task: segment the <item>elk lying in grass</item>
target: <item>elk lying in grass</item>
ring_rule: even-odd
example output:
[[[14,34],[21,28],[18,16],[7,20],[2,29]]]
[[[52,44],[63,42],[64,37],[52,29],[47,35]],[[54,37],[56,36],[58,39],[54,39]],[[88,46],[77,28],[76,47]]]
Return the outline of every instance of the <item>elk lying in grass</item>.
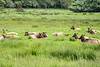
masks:
[[[38,33],[34,32],[25,32],[25,36],[29,36],[29,39],[34,39],[45,38],[49,36],[45,33],[47,32]]]
[[[14,35],[5,35],[4,33],[3,37],[6,39],[18,39],[19,37],[20,36]]]
[[[79,39],[82,41],[80,42],[85,42],[91,44],[100,44],[100,40],[88,38],[84,36],[86,35],[81,35],[81,37]]]
[[[78,39],[79,39],[78,33],[74,33],[72,37],[71,36],[70,41],[74,41]]]
[[[2,38],[7,39],[15,39],[19,38],[18,33],[14,32],[8,32],[7,28],[6,30],[4,29],[2,29],[3,34],[1,36]]]
[[[72,37],[76,39],[78,39],[79,38],[78,33],[74,33]]]
[[[88,31],[87,32],[91,34],[96,34],[97,33],[96,30],[91,29],[93,28],[88,28]]]
[[[4,35],[0,35],[0,40],[11,39],[18,39],[20,37],[16,35],[10,35],[2,34]]]

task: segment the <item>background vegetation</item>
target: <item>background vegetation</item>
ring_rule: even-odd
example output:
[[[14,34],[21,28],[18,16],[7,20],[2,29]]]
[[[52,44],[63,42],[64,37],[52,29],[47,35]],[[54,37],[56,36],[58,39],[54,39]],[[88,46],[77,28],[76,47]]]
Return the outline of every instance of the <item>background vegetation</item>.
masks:
[[[92,11],[99,12],[100,10],[100,0],[0,0],[0,7],[5,8],[18,8],[18,7],[22,8],[20,7],[25,8],[58,8],[65,9],[69,9],[73,11],[80,12],[84,11],[84,12],[88,11],[89,12],[94,12]]]

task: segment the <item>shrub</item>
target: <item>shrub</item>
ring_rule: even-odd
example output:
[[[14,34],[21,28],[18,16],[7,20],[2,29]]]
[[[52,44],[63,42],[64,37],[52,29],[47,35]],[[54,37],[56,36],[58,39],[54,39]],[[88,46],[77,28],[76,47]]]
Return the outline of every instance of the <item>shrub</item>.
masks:
[[[28,8],[68,8],[68,6],[70,2],[70,0],[0,0],[0,4],[4,5],[6,8],[11,8],[16,7],[16,2],[20,2],[22,4],[21,7]]]
[[[71,6],[70,7],[71,10],[77,12],[90,12],[97,11],[95,12],[99,11],[100,11],[100,10],[97,9],[100,9],[100,7],[97,6],[100,6],[100,1],[98,0],[73,0],[73,2]]]

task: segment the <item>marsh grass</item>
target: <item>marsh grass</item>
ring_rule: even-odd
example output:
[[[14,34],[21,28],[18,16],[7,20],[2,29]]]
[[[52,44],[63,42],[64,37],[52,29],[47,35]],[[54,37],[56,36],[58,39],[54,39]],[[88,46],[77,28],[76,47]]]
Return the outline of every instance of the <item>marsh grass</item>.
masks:
[[[95,53],[92,51],[88,49],[89,50],[83,50],[85,49],[78,51],[80,50],[75,50],[69,49],[71,50],[60,51],[56,51],[51,53],[52,56],[55,57],[56,57],[60,59],[61,57],[61,59],[72,60],[77,60],[81,59],[90,60],[95,60],[96,58]]]

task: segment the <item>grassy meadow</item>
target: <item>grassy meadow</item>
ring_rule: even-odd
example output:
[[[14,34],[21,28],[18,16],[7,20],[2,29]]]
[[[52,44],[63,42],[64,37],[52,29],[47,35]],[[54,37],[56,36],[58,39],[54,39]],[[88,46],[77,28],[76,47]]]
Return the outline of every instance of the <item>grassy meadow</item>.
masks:
[[[0,11],[0,34],[2,34],[2,29],[6,29],[10,32],[15,32],[19,33],[20,38],[19,39],[15,39],[0,41],[0,67],[100,67],[100,46],[96,45],[88,45],[87,43],[83,43],[78,40],[76,41],[70,41],[69,39],[73,34],[75,32],[79,34],[79,35],[84,34],[89,37],[93,38],[100,39],[100,33],[93,35],[86,33],[88,27],[92,26],[94,29],[100,31],[100,13],[75,13],[68,10],[58,9],[25,9],[24,12],[18,12],[14,9],[2,9],[4,10]],[[47,32],[48,36],[49,34],[48,38],[44,39],[28,39],[28,37],[24,36],[24,33],[28,31],[39,32]],[[52,36],[53,31],[54,32],[64,32],[71,35],[64,37],[56,37]],[[76,27],[80,27],[82,29],[79,31],[74,31],[69,28],[73,25]]]

